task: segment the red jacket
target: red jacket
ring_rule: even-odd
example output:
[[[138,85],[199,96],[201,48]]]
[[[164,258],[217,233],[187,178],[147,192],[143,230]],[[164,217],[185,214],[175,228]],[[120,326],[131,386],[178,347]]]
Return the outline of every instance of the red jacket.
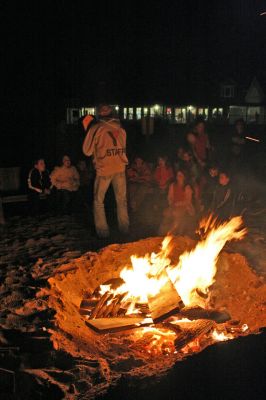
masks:
[[[150,184],[152,181],[152,175],[151,170],[148,165],[144,162],[141,167],[137,167],[135,163],[134,163],[128,168],[127,173],[128,179],[130,183],[135,183]]]
[[[173,169],[170,167],[163,167],[157,166],[154,174],[154,178],[160,189],[165,190],[168,186],[168,185],[174,177]]]

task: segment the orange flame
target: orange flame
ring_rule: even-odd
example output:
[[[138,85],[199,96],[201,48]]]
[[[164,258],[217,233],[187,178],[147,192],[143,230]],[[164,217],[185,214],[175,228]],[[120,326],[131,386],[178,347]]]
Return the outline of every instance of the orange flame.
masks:
[[[228,221],[218,224],[216,219],[211,216],[200,223],[201,232],[204,232],[205,238],[199,242],[193,250],[182,254],[177,265],[173,267],[169,258],[172,236],[167,236],[163,241],[160,253],[153,253],[144,257],[131,256],[131,267],[126,267],[121,271],[120,276],[125,282],[115,290],[111,290],[109,285],[102,285],[100,294],[104,294],[107,290],[114,294],[125,294],[123,301],[127,305],[128,313],[138,312],[135,308],[135,303],[146,303],[149,295],[156,295],[167,281],[167,277],[159,275],[164,269],[172,282],[185,305],[198,305],[202,306],[206,305],[206,300],[199,293],[208,294],[208,289],[214,282],[217,268],[216,265],[218,257],[226,242],[233,239],[238,240],[242,239],[247,232],[246,228],[241,228],[243,223],[242,216],[235,217]]]
[[[197,293],[197,289],[204,294],[208,294],[208,288],[214,283],[215,279],[214,279],[217,269],[216,265],[218,257],[226,242],[233,239],[238,240],[242,239],[247,232],[246,228],[241,228],[243,222],[241,217],[239,216],[233,218],[229,221],[217,225],[217,221],[213,219],[208,219],[208,223],[205,227],[205,231],[208,232],[206,238],[197,244],[194,250],[190,252],[186,252],[181,255],[177,266],[167,270],[169,276],[176,288],[185,305],[190,305],[194,304],[199,305],[204,305],[206,301]]]

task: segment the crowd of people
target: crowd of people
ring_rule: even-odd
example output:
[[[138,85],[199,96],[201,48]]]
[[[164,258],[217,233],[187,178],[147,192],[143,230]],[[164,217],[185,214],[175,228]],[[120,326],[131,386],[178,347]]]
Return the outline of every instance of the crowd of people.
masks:
[[[109,236],[110,232],[105,212],[105,199],[108,188],[112,185],[116,202],[117,216],[119,230],[126,235],[129,231],[131,221],[146,207],[160,219],[157,229],[159,235],[164,235],[170,232],[174,234],[185,234],[191,232],[201,216],[212,212],[220,218],[225,219],[236,213],[241,213],[243,208],[242,195],[235,187],[232,174],[236,166],[240,166],[243,159],[245,140],[245,122],[239,119],[235,125],[235,133],[232,138],[230,151],[231,157],[226,169],[217,162],[214,149],[209,140],[204,120],[199,118],[187,133],[185,143],[176,149],[175,157],[171,159],[167,154],[159,154],[155,162],[148,162],[142,154],[136,154],[129,163],[126,152],[126,133],[109,105],[102,105],[98,111],[98,120],[89,116],[82,121],[85,132],[85,139],[83,145],[83,152],[88,158],[80,160],[75,167],[68,155],[63,155],[61,165],[55,167],[51,173],[47,172],[44,158],[36,160],[28,178],[29,197],[32,211],[37,216],[40,212],[41,199],[46,196],[48,207],[59,214],[68,214],[87,207],[93,208],[95,230],[98,236],[104,238]]]

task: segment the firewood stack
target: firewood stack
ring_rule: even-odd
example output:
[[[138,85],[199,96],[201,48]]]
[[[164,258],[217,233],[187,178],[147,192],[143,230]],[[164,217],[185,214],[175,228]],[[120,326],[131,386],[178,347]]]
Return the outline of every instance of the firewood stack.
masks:
[[[194,322],[190,327],[186,327],[185,332],[182,337],[190,338],[192,336],[198,336],[198,330],[204,332],[212,329],[215,323],[223,323],[227,321],[231,318],[227,312],[223,311],[204,309],[200,307],[185,307],[180,297],[170,279],[166,279],[166,282],[155,296],[148,296],[148,303],[134,304],[139,313],[127,314],[128,304],[126,299],[127,293],[117,294],[113,294],[112,290],[121,285],[123,281],[119,278],[104,283],[104,285],[110,285],[110,290],[101,295],[98,287],[92,295],[86,294],[80,305],[80,314],[85,316],[87,325],[92,329],[98,333],[110,333],[160,323],[175,331],[180,328],[169,323],[169,317],[176,316],[180,319],[185,318]]]

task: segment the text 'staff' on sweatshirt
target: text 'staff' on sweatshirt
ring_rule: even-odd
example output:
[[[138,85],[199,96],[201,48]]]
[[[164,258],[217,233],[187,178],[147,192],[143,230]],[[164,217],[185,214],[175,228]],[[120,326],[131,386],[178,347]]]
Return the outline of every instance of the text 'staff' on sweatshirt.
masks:
[[[106,120],[101,120],[90,128],[84,141],[83,146],[83,151],[85,155],[89,156],[93,155],[96,169],[97,175],[102,176],[107,176],[124,171],[128,161],[126,154],[126,131],[121,127],[119,119],[108,119]]]

